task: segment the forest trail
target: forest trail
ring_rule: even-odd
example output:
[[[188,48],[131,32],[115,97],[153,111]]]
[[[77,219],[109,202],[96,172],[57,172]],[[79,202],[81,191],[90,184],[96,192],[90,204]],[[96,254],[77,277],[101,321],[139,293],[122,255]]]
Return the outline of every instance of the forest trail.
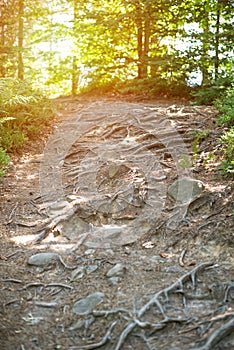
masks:
[[[1,185],[0,200],[1,219],[0,286],[0,350],[90,349],[127,350],[157,349],[170,350],[185,350],[234,349],[234,262],[232,201],[233,197],[233,185],[219,174],[214,155],[219,156],[219,147],[216,141],[222,130],[215,125],[216,112],[211,106],[191,106],[182,101],[152,101],[119,99],[112,97],[100,99],[77,98],[58,98],[59,116],[48,133],[32,145],[26,147],[23,156],[15,158],[9,172]],[[196,150],[196,158],[191,154]]]

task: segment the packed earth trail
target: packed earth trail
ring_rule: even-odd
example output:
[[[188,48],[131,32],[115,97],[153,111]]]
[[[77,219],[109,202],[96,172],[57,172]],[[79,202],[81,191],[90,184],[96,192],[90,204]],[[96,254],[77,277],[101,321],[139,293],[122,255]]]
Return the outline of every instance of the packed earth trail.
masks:
[[[55,102],[59,112],[54,124],[39,140],[27,145],[22,156],[14,155],[9,170],[0,187],[1,236],[0,267],[0,350],[49,350],[53,349],[74,350],[94,349],[117,350],[188,350],[234,350],[234,279],[233,210],[233,182],[221,174],[218,166],[220,147],[217,141],[222,131],[216,124],[217,112],[210,106],[196,106],[182,101],[125,99],[112,97],[98,98],[73,97],[59,99]]]

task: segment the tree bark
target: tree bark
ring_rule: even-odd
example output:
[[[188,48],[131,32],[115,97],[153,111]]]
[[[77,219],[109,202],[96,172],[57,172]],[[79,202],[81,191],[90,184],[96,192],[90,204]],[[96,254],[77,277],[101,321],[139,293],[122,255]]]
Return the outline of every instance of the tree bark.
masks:
[[[24,73],[23,54],[23,48],[24,30],[24,18],[23,20],[24,12],[24,0],[19,0],[19,6],[18,33],[18,78],[22,80],[24,79]]]
[[[217,80],[219,72],[219,47],[220,29],[220,17],[221,11],[220,0],[217,0],[217,4],[216,19],[216,24],[215,41],[215,80]]]
[[[204,86],[208,84],[209,82],[209,75],[208,70],[209,60],[210,60],[208,52],[209,46],[208,40],[209,36],[209,12],[207,11],[206,0],[204,3],[204,7],[202,23],[203,34],[202,45],[202,69],[201,67],[202,75],[202,86]]]
[[[148,62],[149,56],[148,58],[149,51],[150,33],[150,12],[149,5],[146,6],[144,25],[144,46],[143,57],[142,74],[143,78],[146,78],[148,75]]]
[[[78,70],[77,60],[76,56],[73,56],[73,60],[72,73],[72,95],[76,95],[78,90],[79,75]]]
[[[76,95],[78,90],[79,74],[78,66],[77,61],[77,57],[75,56],[73,56],[72,67],[72,92],[71,90],[72,95]],[[74,34],[76,30],[76,23],[78,16],[78,5],[77,0],[74,0],[73,5],[73,24]]]
[[[141,6],[140,1],[137,1],[136,6],[136,14],[137,36],[137,41],[138,63],[138,77],[139,79],[146,78],[148,75],[148,56],[149,52],[150,32],[150,6],[148,5],[143,5]],[[142,6],[143,6],[145,7],[143,9]]]
[[[137,43],[138,61],[138,79],[141,79],[143,71],[142,73],[143,49],[143,32],[142,17],[142,13],[141,6],[139,1],[137,1],[136,4],[136,16],[137,34]]]

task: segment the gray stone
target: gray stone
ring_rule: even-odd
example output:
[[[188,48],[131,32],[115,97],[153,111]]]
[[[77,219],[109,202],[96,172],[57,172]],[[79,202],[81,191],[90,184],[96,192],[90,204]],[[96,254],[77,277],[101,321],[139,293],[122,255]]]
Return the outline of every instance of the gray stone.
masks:
[[[84,277],[85,273],[85,268],[83,267],[78,267],[78,268],[72,271],[71,276],[73,280],[76,279],[82,279]]]
[[[92,255],[97,251],[94,249],[89,249],[85,251],[85,255]]]
[[[89,274],[94,272],[98,269],[98,265],[91,265],[86,268],[86,273]]]
[[[121,164],[116,164],[112,163],[114,164],[110,164],[109,169],[109,178],[112,179],[117,175],[121,172],[119,171],[123,171],[128,169],[125,165]]]
[[[126,267],[122,264],[118,263],[116,265],[107,272],[106,276],[110,278],[112,277],[123,276],[126,271]]]
[[[165,271],[168,273],[179,273],[183,272],[183,270],[180,266],[176,265],[173,266],[167,267],[166,266]]]
[[[54,203],[48,208],[48,212],[50,216],[56,216],[61,215],[67,211],[70,207],[69,203],[66,201],[59,201]]]
[[[108,232],[105,232],[103,237],[105,238],[103,239],[113,239],[117,238],[121,235],[122,231],[122,229],[118,227],[119,228],[107,228],[106,231]]]
[[[73,313],[74,313],[78,315],[86,315],[90,313],[95,307],[97,305],[102,301],[105,295],[101,292],[97,292],[87,296],[87,297],[80,300],[75,303],[73,307]]]
[[[186,177],[187,178],[181,178],[177,180],[170,186],[168,190],[168,194],[175,200],[180,202],[183,203],[191,202],[201,194],[204,188],[204,186],[202,182],[198,180]]]
[[[75,215],[72,216],[72,217],[62,223],[62,227],[61,229],[63,236],[67,237],[68,239],[76,241],[79,237],[79,235],[89,231],[90,229],[89,224],[87,223],[83,220]]]
[[[121,167],[121,165],[119,164],[111,164],[109,167],[109,178],[111,179],[115,177],[118,173]]]
[[[30,265],[39,266],[43,266],[48,264],[53,260],[58,260],[59,258],[58,254],[49,252],[47,253],[39,253],[32,256],[28,259],[28,264]]]
[[[110,277],[112,278],[108,278],[108,282],[110,285],[114,285],[118,284],[119,280],[119,277]]]

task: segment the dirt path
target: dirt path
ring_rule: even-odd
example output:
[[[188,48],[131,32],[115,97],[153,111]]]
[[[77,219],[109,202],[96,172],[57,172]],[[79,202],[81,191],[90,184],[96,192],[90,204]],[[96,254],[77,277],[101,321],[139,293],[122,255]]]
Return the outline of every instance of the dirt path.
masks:
[[[211,150],[219,156],[219,149],[216,140],[222,131],[215,126],[216,114],[210,106],[188,106],[182,103],[166,101],[130,101],[112,99],[88,100],[78,98],[59,100],[62,104],[60,118],[46,137],[26,149],[23,156],[16,159],[2,185],[0,195],[1,224],[0,279],[0,349],[13,350],[22,349],[107,349],[111,350],[172,349],[234,349],[233,217],[232,212],[233,184],[221,177],[217,169],[217,159],[212,156]],[[192,148],[198,152],[195,160],[192,156]]]

